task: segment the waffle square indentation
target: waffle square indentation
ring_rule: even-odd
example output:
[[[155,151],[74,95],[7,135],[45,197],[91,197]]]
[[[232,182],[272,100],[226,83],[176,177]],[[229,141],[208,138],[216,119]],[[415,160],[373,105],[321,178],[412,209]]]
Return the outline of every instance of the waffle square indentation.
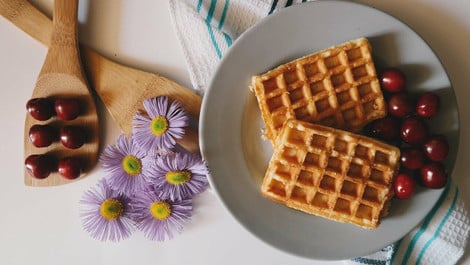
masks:
[[[298,186],[294,186],[291,196],[292,200],[305,204],[307,203],[307,194],[308,192],[303,188]]]
[[[310,89],[312,96],[314,96],[326,90],[325,86],[322,80],[319,81],[310,83]]]
[[[353,120],[357,119],[357,115],[355,107],[351,107],[353,108],[349,108],[342,111],[342,114],[345,121],[352,120]]]
[[[289,85],[298,81],[299,79],[297,75],[296,69],[295,68],[291,70],[284,73],[284,78],[287,85]]]
[[[315,193],[313,200],[312,199],[311,204],[316,206],[320,208],[328,208],[328,201],[329,196],[320,192],[316,192],[318,193]]]
[[[277,81],[275,77],[274,77],[272,78],[271,78],[262,82],[264,89],[265,94],[267,94],[279,88]]]
[[[295,145],[299,145],[301,146],[306,145],[305,138],[306,138],[305,136],[306,132],[295,130],[291,130],[293,131],[289,131],[286,136],[287,143]]]
[[[342,174],[343,172],[343,161],[339,159],[336,157],[329,157],[327,166],[327,170],[335,172],[339,174]]]
[[[332,192],[336,191],[337,182],[335,178],[327,175],[325,175],[322,179],[319,185],[320,188],[324,190],[332,191]]]
[[[355,163],[350,163],[349,168],[347,175],[350,177],[355,178],[364,178],[363,173],[363,166]]]
[[[287,165],[285,165],[281,163],[277,163],[276,166],[274,173],[278,178],[283,180],[287,182],[291,180],[292,176],[291,175],[291,168]]]
[[[331,82],[333,86],[334,87],[336,88],[341,86],[349,84],[349,83],[346,77],[344,72],[340,72],[342,73],[335,74],[331,76]]]
[[[366,83],[358,85],[357,89],[359,94],[361,98],[363,98],[368,95],[375,92],[374,91],[373,88],[372,88],[370,83]]]
[[[310,171],[306,170],[301,170],[297,179],[297,182],[303,185],[307,185],[308,186],[314,185],[314,173]]]
[[[331,109],[330,103],[328,98],[324,98],[316,102],[315,105],[318,113],[321,113],[327,110]]]
[[[347,200],[340,198],[338,198],[335,205],[334,209],[336,212],[340,212],[348,214],[351,214],[351,202]]]
[[[369,180],[386,186],[389,181],[387,178],[386,174],[382,171],[372,167],[370,175]]]
[[[348,154],[349,152],[349,145],[347,141],[340,139],[336,139],[334,145],[334,150],[342,154]]]
[[[319,154],[308,152],[305,157],[304,162],[303,164],[307,167],[311,167],[322,168],[322,164],[323,164],[321,160],[322,158],[320,154]]]
[[[379,150],[377,150],[375,154],[374,162],[378,164],[387,165],[385,166],[389,165],[389,156],[383,152]]]
[[[301,156],[301,154],[297,149],[293,148],[287,147],[284,150],[283,154],[282,152],[282,158],[292,164],[300,164],[301,162],[300,154]]]
[[[349,89],[344,91],[339,93],[337,93],[337,98],[339,106],[340,105],[342,105],[348,102],[352,101],[352,97],[351,97]]]
[[[309,78],[314,76],[320,73],[321,73],[320,69],[318,66],[318,61],[314,61],[316,62],[308,63],[303,65],[306,77]]]
[[[309,105],[302,105],[304,106],[300,106],[294,109],[295,117],[299,120],[305,120],[309,115],[310,117],[310,112],[308,106]]]
[[[368,71],[365,64],[360,66],[356,67],[352,69],[352,72],[354,80],[359,80],[361,78],[369,75]]]
[[[322,149],[326,148],[327,139],[328,139],[327,137],[319,134],[313,134],[311,142],[311,146],[321,149]]]
[[[326,57],[324,60],[325,65],[328,69],[332,69],[342,64],[337,54],[332,56]]]
[[[360,47],[356,48],[354,48],[347,51],[346,52],[348,60],[351,63],[357,60],[362,58],[362,52]]]
[[[355,149],[355,156],[362,159],[369,160],[370,160],[369,149],[369,148],[363,145],[359,144],[358,144]]]
[[[363,219],[365,219],[372,220],[373,216],[373,211],[372,207],[364,204],[360,204],[358,207],[356,214],[356,217]]]
[[[369,186],[366,186],[364,190],[363,196],[363,200],[364,199],[371,202],[378,203],[379,201],[379,195],[377,189]]]
[[[284,107],[284,102],[281,94],[277,96],[273,97],[269,99],[267,99],[267,104],[269,107],[269,112],[273,113],[276,110],[282,107]]]
[[[358,184],[355,183],[350,181],[345,180],[341,189],[341,193],[347,195],[355,197],[359,194],[357,194],[358,190]]]
[[[273,194],[276,194],[277,196],[286,197],[286,192],[284,183],[274,179],[272,179],[268,187],[268,191]]]
[[[289,97],[292,103],[296,102],[304,98],[304,95],[302,87],[301,87],[294,89],[290,91],[289,92]]]

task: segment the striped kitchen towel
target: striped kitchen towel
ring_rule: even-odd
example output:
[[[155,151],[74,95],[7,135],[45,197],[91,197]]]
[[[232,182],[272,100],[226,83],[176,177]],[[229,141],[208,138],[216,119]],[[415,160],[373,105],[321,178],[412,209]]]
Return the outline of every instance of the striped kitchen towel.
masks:
[[[194,88],[203,94],[220,60],[238,36],[262,18],[275,12],[280,9],[294,4],[298,4],[307,0],[170,0],[170,14],[189,69],[190,77]],[[420,225],[399,241],[371,255],[344,261],[348,264],[433,264],[439,265],[454,264],[462,257],[466,245],[469,232],[469,220],[467,212],[459,196],[459,189],[452,183],[445,188],[442,196],[433,209]]]

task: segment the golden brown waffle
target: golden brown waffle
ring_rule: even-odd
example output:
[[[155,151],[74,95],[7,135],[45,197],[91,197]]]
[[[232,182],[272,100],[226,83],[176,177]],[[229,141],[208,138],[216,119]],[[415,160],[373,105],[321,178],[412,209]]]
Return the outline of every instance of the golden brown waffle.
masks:
[[[387,214],[390,199],[393,195],[392,181],[398,169],[400,153],[399,149],[370,138],[325,126],[294,120],[289,120],[284,125],[277,140],[273,156],[270,162],[261,187],[262,194],[266,197],[296,209],[340,222],[349,222],[365,228],[375,228],[379,225],[381,217]]]
[[[273,142],[284,122],[289,119],[296,119],[352,131],[358,131],[366,124],[372,120],[386,116],[386,107],[377,77],[371,54],[371,47],[367,39],[361,38],[317,52],[282,65],[261,75],[253,76],[252,80],[251,89],[255,92],[266,128],[264,136]]]

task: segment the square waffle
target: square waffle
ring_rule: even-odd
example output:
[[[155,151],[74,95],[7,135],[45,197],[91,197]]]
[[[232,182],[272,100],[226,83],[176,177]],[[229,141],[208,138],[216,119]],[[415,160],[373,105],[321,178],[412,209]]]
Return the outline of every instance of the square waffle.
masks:
[[[367,39],[359,38],[306,56],[282,65],[261,75],[253,76],[250,89],[255,92],[257,99],[266,128],[264,136],[273,142],[284,122],[290,119],[294,119],[316,123],[350,131],[359,131],[368,122],[386,115],[386,105],[382,94],[371,54],[371,47]]]
[[[284,204],[289,207],[337,221],[351,223],[365,228],[372,229],[378,227],[382,216],[388,213],[389,202],[393,195],[392,182],[398,170],[400,153],[398,148],[367,137],[320,125],[294,120],[288,120],[284,125],[276,142],[275,148],[262,184],[261,191],[265,197]]]

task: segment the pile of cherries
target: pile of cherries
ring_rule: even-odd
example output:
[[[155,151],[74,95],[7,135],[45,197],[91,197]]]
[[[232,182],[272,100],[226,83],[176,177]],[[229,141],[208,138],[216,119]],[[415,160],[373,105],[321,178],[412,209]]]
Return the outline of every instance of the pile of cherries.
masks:
[[[72,149],[77,149],[84,145],[87,140],[87,136],[86,132],[82,127],[73,125],[64,125],[58,128],[50,124],[34,124],[29,130],[29,139],[34,146],[40,148],[49,146],[55,142],[60,142],[65,148]],[[36,178],[43,179],[47,177],[53,172],[58,171],[60,175],[67,179],[74,179],[80,176],[83,168],[82,162],[77,156],[67,156],[59,159],[48,153],[42,154],[32,154],[25,159],[25,166],[30,175]],[[28,112],[35,120],[42,121],[46,121],[56,116],[59,120],[66,121],[70,121],[75,119],[80,116],[81,112],[80,101],[75,98],[63,98],[53,99],[45,97],[30,99],[25,106]]]
[[[449,152],[449,145],[445,135],[437,135],[432,133],[426,123],[427,120],[437,115],[440,108],[440,99],[438,95],[432,92],[424,92],[414,97],[405,90],[406,84],[406,77],[398,68],[388,68],[379,74],[379,80],[385,96],[388,98],[388,116],[374,121],[370,124],[369,131],[370,135],[398,146],[401,150],[400,165],[400,171],[393,184],[396,197],[401,199],[410,198],[416,189],[417,183],[428,188],[437,189],[444,187],[447,182],[447,173],[443,162]]]

